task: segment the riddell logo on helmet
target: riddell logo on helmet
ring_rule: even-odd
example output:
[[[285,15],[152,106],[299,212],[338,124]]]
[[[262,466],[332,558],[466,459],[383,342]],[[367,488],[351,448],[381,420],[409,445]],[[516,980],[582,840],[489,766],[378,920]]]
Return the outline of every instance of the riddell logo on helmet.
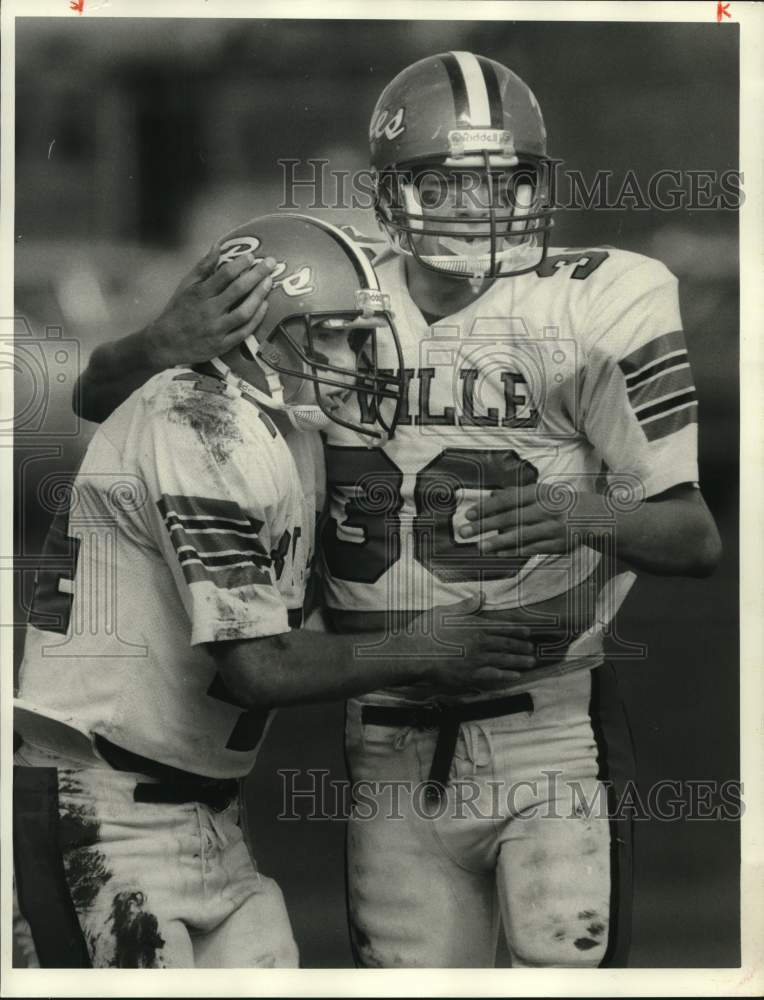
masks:
[[[286,262],[278,261],[272,273],[273,288],[280,288],[288,296],[292,297],[309,294],[315,291],[311,268],[306,265],[289,275],[283,275],[287,268]],[[225,241],[221,246],[221,251],[218,261],[218,267],[244,254],[249,253],[255,254],[261,243],[259,237],[241,236]],[[255,256],[255,265],[265,259],[261,256]]]
[[[405,131],[405,125],[404,121],[405,109],[401,107],[391,116],[389,109],[382,109],[374,115],[370,124],[369,135],[370,139],[380,139],[384,136],[390,140],[395,139]]]
[[[513,135],[508,131],[503,129],[492,129],[471,128],[467,129],[457,129],[449,131],[448,136],[449,147],[452,155],[462,155],[475,151],[480,152],[485,149],[502,153],[507,156],[514,156],[515,152]]]

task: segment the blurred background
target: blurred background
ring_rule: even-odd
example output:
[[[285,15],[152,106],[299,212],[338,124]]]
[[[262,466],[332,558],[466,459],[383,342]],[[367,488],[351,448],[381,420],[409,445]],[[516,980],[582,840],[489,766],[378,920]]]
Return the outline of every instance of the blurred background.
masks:
[[[611,171],[610,192],[615,198],[630,170],[644,193],[657,170],[728,172],[738,167],[738,37],[736,25],[565,23],[18,18],[16,22],[16,194],[15,217],[16,333],[16,666],[22,654],[24,614],[50,513],[39,506],[39,485],[52,473],[72,473],[94,428],[71,413],[71,387],[95,345],[137,329],[156,316],[187,269],[226,229],[283,204],[284,159],[299,160],[295,176],[310,178],[309,160],[327,160],[318,206],[306,187],[294,194],[298,209],[377,234],[371,210],[344,207],[330,171],[365,169],[367,124],[378,93],[398,71],[421,57],[449,49],[473,50],[509,65],[532,87],[544,111],[552,154],[591,183],[597,170]],[[660,780],[730,781],[739,778],[737,528],[738,474],[738,221],[736,211],[682,208],[667,212],[626,201],[621,209],[559,212],[555,246],[611,245],[660,258],[679,278],[684,323],[700,398],[701,485],[726,542],[723,564],[709,581],[642,578],[620,614],[620,634],[649,648],[648,660],[618,663],[637,748],[641,790]],[[284,787],[276,769],[326,769],[330,781],[344,778],[341,704],[281,712],[249,784],[249,809],[260,867],[283,885],[305,966],[352,966],[344,913],[343,822],[336,820],[277,821]],[[739,964],[739,830],[734,822],[637,822],[634,966],[734,966]]]

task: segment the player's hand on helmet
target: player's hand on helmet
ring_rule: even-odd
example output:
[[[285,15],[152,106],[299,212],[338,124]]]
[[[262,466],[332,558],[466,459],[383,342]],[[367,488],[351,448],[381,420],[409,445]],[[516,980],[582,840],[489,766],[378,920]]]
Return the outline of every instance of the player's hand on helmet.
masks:
[[[493,491],[486,500],[467,509],[465,515],[469,523],[459,528],[459,536],[465,539],[476,538],[479,551],[487,555],[503,557],[531,556],[541,554],[561,554],[569,550],[571,543],[567,522],[568,510],[554,510],[551,503],[540,502],[537,483],[520,486],[512,486]],[[578,507],[580,497],[575,501]]]
[[[257,329],[268,308],[267,298],[272,286],[271,272],[276,265],[275,259],[268,258],[256,264],[254,256],[250,253],[240,255],[217,268],[220,251],[220,244],[216,242],[180,283],[161,314],[148,328],[148,341],[156,367],[163,368],[201,362],[225,353]]]
[[[454,604],[434,607],[416,619],[415,628],[419,636],[426,679],[443,687],[460,688],[477,683],[509,681],[536,666],[535,646],[531,638],[531,630],[526,626],[487,621],[478,615],[482,606],[482,595],[477,595]]]

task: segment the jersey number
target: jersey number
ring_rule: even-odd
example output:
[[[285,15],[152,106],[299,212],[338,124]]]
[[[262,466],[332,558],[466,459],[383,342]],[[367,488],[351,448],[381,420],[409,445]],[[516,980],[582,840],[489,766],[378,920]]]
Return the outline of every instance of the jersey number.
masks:
[[[414,559],[443,582],[502,579],[514,576],[526,561],[523,557],[497,557],[481,554],[476,543],[457,539],[454,519],[458,512],[479,499],[480,494],[509,486],[529,485],[537,480],[537,469],[512,451],[454,449],[445,450],[418,472],[413,496],[416,513],[411,520]],[[351,582],[374,583],[401,558],[402,471],[383,450],[327,446],[327,477],[333,487],[352,487],[357,493],[344,504],[344,518],[341,523],[331,517],[325,522],[322,539],[326,561],[333,577]]]
[[[41,565],[35,573],[34,590],[30,608],[29,623],[39,630],[64,635],[68,634],[74,596],[74,583],[81,540],[68,534],[69,514],[68,508],[56,514],[51,523],[41,555]]]
[[[583,280],[593,273],[609,256],[608,251],[580,251],[547,256],[536,270],[537,276],[542,278],[554,276],[560,268],[567,265],[576,264],[570,275],[572,279]]]

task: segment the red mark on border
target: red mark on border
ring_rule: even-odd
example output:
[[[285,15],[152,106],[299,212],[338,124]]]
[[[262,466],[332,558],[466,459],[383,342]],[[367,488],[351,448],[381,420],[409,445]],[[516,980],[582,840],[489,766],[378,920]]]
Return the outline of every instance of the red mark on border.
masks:
[[[70,10],[74,11],[80,14],[84,13],[84,4],[85,0],[70,0]]]
[[[722,2],[718,0],[717,4],[716,17],[717,23],[720,23],[724,17],[731,18],[731,15],[728,10],[730,3],[728,2]]]

